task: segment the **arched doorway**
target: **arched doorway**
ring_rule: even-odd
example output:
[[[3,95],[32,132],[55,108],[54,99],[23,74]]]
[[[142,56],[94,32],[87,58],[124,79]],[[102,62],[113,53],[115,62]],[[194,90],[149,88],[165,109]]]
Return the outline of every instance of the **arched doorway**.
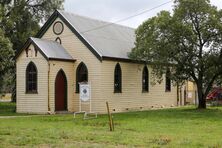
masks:
[[[55,111],[63,111],[67,110],[67,80],[65,74],[63,70],[60,70],[57,74],[55,82]]]

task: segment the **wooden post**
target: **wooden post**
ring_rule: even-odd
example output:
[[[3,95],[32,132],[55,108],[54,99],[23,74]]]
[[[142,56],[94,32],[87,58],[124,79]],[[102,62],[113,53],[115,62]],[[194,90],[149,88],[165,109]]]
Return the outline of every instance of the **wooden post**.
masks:
[[[109,105],[107,101],[106,103],[107,109],[109,121],[110,128],[110,132],[111,131],[115,130],[113,128],[113,123],[111,114],[109,109]]]
[[[112,119],[112,128],[114,132],[114,126],[113,115],[111,119]]]
[[[179,106],[179,84],[177,82],[177,106]]]

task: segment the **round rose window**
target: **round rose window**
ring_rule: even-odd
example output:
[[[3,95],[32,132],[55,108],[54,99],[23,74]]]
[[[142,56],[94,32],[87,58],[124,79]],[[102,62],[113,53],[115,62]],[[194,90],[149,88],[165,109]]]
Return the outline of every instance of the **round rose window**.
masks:
[[[54,23],[53,27],[53,31],[56,35],[60,35],[63,31],[64,27],[62,23],[63,22],[58,21]]]

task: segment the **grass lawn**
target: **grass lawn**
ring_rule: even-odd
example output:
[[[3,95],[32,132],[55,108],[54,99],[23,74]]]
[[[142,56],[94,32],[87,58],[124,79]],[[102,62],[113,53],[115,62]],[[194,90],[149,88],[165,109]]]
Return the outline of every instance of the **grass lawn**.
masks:
[[[153,110],[140,112],[134,112],[114,114],[115,132],[109,132],[108,121],[107,115],[99,115],[97,119],[83,120],[80,116],[76,119],[73,119],[73,115],[58,115],[44,116],[22,117],[7,119],[0,119],[0,147],[78,147],[171,147],[188,147],[186,148],[195,147],[203,147],[216,148],[222,147],[222,108],[212,108],[205,110],[196,110],[192,107],[185,107],[181,108],[175,109]]]
[[[9,102],[11,103],[6,102],[8,103],[4,102],[0,102],[0,116],[4,116],[15,115],[19,115],[15,113],[16,110],[15,103],[13,103]]]

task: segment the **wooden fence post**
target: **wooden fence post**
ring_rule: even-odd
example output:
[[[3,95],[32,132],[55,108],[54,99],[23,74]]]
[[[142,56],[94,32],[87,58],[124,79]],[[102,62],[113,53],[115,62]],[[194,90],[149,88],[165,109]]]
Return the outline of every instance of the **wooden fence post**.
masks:
[[[113,125],[113,121],[112,116],[109,109],[109,105],[107,101],[106,103],[107,109],[109,121],[110,129],[110,131],[114,131]]]

